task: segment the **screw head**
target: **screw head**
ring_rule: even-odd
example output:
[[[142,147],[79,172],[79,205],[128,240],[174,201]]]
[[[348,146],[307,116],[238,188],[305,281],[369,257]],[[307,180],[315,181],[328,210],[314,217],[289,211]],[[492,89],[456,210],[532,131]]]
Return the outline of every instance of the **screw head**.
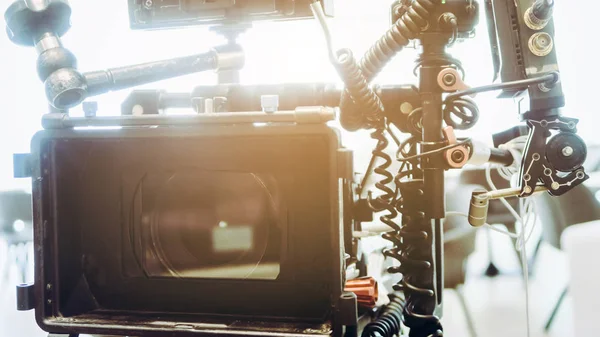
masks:
[[[563,148],[562,151],[561,150],[563,156],[568,157],[572,156],[574,154],[574,150],[571,146],[567,146]]]
[[[456,78],[453,74],[447,73],[449,74],[445,74],[442,79],[444,84],[448,86],[452,86],[452,85],[456,84]]]
[[[464,159],[464,153],[461,151],[457,150],[452,152],[451,157],[452,161],[453,161],[456,163],[461,163]]]

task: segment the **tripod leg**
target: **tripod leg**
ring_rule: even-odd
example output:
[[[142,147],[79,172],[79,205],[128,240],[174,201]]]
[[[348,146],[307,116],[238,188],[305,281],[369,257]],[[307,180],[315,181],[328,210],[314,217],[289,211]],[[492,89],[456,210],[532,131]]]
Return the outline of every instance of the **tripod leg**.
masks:
[[[462,290],[462,286],[458,286],[455,290],[464,313],[469,332],[471,337],[477,337],[477,334],[473,318],[471,312],[468,307],[464,294]]]
[[[568,285],[563,291],[560,296],[549,318],[548,319],[546,324],[543,331],[547,332],[549,331],[554,320],[565,298],[568,293]]]
[[[536,245],[536,246],[532,255],[529,262],[529,269],[530,271],[534,269],[536,262],[537,259],[544,239],[540,238]]]
[[[499,274],[499,270],[498,269],[495,265],[493,261],[493,251],[491,231],[488,227],[485,231],[486,231],[487,245],[489,264],[485,272],[485,275],[489,277],[494,277],[498,275]]]

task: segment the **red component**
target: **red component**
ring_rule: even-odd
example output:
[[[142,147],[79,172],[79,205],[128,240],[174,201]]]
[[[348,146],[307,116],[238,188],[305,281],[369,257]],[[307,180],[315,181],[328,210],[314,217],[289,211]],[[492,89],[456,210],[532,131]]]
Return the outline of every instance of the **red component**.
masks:
[[[377,282],[374,278],[370,277],[364,277],[360,278],[347,281],[344,290],[352,292],[356,294],[359,305],[364,307],[371,308],[375,307],[376,303],[378,299],[378,287]]]

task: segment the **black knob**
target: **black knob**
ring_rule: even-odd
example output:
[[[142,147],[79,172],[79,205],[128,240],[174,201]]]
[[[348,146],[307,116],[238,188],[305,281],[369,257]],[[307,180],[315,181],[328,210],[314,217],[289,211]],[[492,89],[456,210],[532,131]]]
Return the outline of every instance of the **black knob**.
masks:
[[[587,157],[587,147],[584,141],[578,136],[572,133],[559,133],[550,139],[547,145],[546,156],[549,162],[553,165],[555,169],[561,172],[572,172],[582,167]]]
[[[9,39],[14,43],[26,46],[35,46],[44,34],[49,33],[60,37],[66,33],[70,27],[71,8],[69,4],[66,0],[22,0],[14,2],[5,13],[6,29]]]

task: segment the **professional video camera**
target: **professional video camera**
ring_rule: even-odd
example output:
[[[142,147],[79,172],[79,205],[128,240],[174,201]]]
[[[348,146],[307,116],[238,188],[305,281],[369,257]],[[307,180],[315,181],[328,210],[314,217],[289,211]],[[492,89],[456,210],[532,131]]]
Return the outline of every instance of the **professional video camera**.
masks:
[[[53,111],[43,116],[44,129],[33,138],[31,154],[15,155],[15,176],[32,177],[35,237],[35,284],[17,287],[19,310],[35,309],[38,325],[52,334],[74,335],[79,333],[148,336],[328,336],[395,336],[407,325],[411,336],[441,336],[443,266],[444,172],[476,159],[510,166],[515,158],[510,151],[478,147],[471,139],[456,139],[454,129],[467,130],[477,122],[479,111],[471,94],[503,89],[504,95],[526,97],[520,116],[527,126],[497,135],[497,145],[528,133],[529,141],[522,160],[518,189],[473,192],[469,222],[475,226],[485,223],[489,199],[512,196],[527,197],[542,190],[559,197],[588,178],[583,168],[587,147],[576,134],[577,120],[560,116],[564,104],[553,42],[552,0],[486,0],[482,7],[487,11],[497,73],[502,74],[502,83],[471,89],[463,82],[461,62],[447,54],[446,46],[472,36],[479,19],[479,0],[396,0],[391,7],[392,26],[358,63],[350,50],[332,51],[326,16],[333,15],[332,1],[286,0],[128,0],[131,28],[148,29],[204,24],[218,25],[217,31],[228,37],[228,43],[205,54],[81,74],[74,55],[62,46],[60,37],[68,31],[71,11],[67,0],[19,0],[5,14],[8,36],[17,44],[37,47],[37,68]],[[343,91],[328,83],[242,86],[236,82],[245,57],[235,37],[254,20],[285,20],[315,17],[320,24],[330,49],[329,58],[345,84]],[[213,69],[219,70],[219,85],[197,87],[189,94],[155,90],[134,91],[124,103],[121,116],[96,117],[93,103],[84,102],[85,117],[71,117],[67,111],[92,96],[176,76]],[[344,148],[334,125],[336,114],[345,130],[369,129],[377,143],[367,176],[376,175],[375,189],[362,198],[365,183],[355,181],[352,150]],[[417,63],[419,86],[369,86],[370,81],[411,41],[418,41],[422,52]],[[375,212],[390,229],[381,236],[390,243],[379,250],[386,262],[368,260],[362,251],[361,224],[372,220]],[[400,171],[391,172],[392,158],[387,150],[395,144]],[[189,115],[170,115],[163,111],[171,107],[188,107]],[[396,137],[397,129],[408,136]]]

